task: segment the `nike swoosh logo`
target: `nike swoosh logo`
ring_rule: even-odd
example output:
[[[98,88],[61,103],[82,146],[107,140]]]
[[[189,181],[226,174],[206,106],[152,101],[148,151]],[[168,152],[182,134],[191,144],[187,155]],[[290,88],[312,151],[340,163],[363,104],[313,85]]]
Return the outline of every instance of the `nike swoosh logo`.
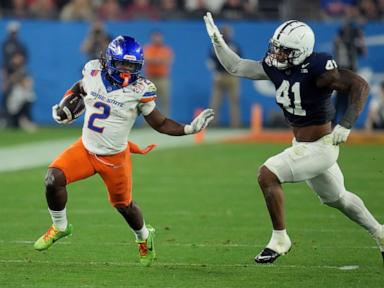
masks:
[[[303,64],[302,67],[302,68],[306,68],[310,63],[305,63],[307,64]]]
[[[258,260],[269,259],[273,257],[272,255],[267,255],[269,256],[258,256],[257,258]]]
[[[261,255],[257,256],[257,259],[267,259],[274,258],[280,256],[280,254],[278,253],[274,253],[276,254],[267,255],[263,255],[265,256]]]

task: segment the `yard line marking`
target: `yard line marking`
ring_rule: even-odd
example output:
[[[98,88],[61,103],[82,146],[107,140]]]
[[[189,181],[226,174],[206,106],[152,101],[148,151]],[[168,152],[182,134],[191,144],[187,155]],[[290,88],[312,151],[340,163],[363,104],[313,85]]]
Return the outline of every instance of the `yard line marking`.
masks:
[[[175,242],[164,240],[166,241],[156,244],[161,246],[194,247],[208,247],[206,248],[215,247],[221,247],[219,248],[225,247],[234,248],[238,247],[253,248],[264,248],[265,245],[233,243],[227,243],[229,244],[221,243],[210,244],[208,243],[173,243]],[[132,246],[134,242],[98,242],[92,244],[95,246]],[[4,240],[0,240],[0,244],[32,244],[36,241],[26,240],[12,240],[8,241]],[[355,249],[378,249],[378,246],[337,246],[338,248]],[[321,246],[315,245],[317,246],[310,246],[311,248],[324,249],[334,249],[335,246]],[[74,244],[70,241],[66,240],[67,241],[55,243],[55,245],[69,245]]]
[[[44,165],[48,163],[54,159],[59,151],[61,151],[74,141],[76,139],[59,139],[61,140],[42,141],[34,143],[24,144],[20,144],[8,147],[4,147],[0,148],[0,159],[2,159],[0,166],[0,172],[11,171],[16,171],[18,170],[32,168]]]
[[[328,229],[323,229],[301,228],[292,228],[288,229],[292,232],[308,232],[329,233],[333,234],[334,233],[340,234],[341,233],[348,233],[352,234],[359,233],[360,229],[356,226],[356,228],[346,228],[340,229],[342,228]],[[121,224],[116,223],[116,224],[93,223],[91,223],[90,222],[88,226],[97,227],[108,227],[112,228],[118,227],[122,227]],[[12,226],[21,226],[19,225],[21,224],[16,222],[12,223],[8,223],[0,224],[0,228],[3,226],[9,227]],[[252,230],[247,227],[235,227],[237,228],[232,230],[243,231],[250,231]],[[262,231],[263,233],[266,231],[270,231],[268,228],[264,228],[257,231]],[[162,231],[166,230],[163,226],[162,228],[157,228]],[[252,231],[256,231],[258,230],[254,230]]]
[[[253,213],[241,212],[228,210],[220,212],[199,212],[180,210],[175,210],[171,212],[167,211],[160,211],[156,212],[156,215],[179,216],[202,216],[200,217],[209,216],[216,216],[221,217],[225,216],[230,217],[234,216],[253,217],[257,216],[259,214]],[[112,207],[108,206],[106,207],[99,207],[98,210],[86,209],[83,208],[79,209],[72,209],[69,213],[80,214],[104,214],[105,212],[112,211]],[[19,211],[23,212],[28,211],[43,213],[47,213],[47,209],[32,209],[34,208],[14,210],[16,208],[2,207],[0,213],[6,214],[10,212]],[[323,214],[319,215],[298,215],[290,218],[319,218],[323,219],[328,218],[333,219],[339,217],[338,214],[324,215]],[[381,215],[384,216],[384,214]]]
[[[59,155],[58,154],[75,141],[78,137],[76,138],[72,138],[53,140],[48,140],[24,144],[19,144],[11,146],[0,147],[0,172],[15,171],[43,166],[48,164]],[[158,133],[152,129],[136,129],[130,134],[129,139],[142,146],[152,143],[156,143],[158,146],[155,150],[172,148],[184,146],[190,146],[195,145],[194,138],[193,136],[180,137],[172,137]],[[242,129],[234,130],[228,129],[224,130],[216,129],[209,129],[206,134],[206,139],[205,143],[209,143],[221,141],[231,136],[246,134],[248,130]]]
[[[346,266],[342,266],[338,268],[341,270],[354,270],[359,269],[359,266],[357,265],[350,265]]]
[[[153,214],[159,215],[172,216],[183,216],[204,217],[208,216],[217,217],[232,217],[236,216],[247,217],[256,217],[260,214],[253,213],[241,212],[237,212],[229,210],[224,211],[220,212],[199,212],[180,210],[175,210],[171,212],[167,211],[159,211]],[[86,214],[93,215],[104,214],[114,210],[109,206],[105,207],[100,207],[96,210],[88,209],[80,208],[82,209],[72,209],[67,213],[74,214]],[[19,211],[22,213],[30,212],[47,214],[47,209],[41,209],[27,208],[18,209],[6,207],[1,207],[0,214],[9,214],[9,212],[16,213]],[[292,219],[329,219],[342,218],[339,214],[327,214],[329,215],[320,214],[318,215],[314,214],[312,215],[301,215],[291,216]],[[344,231],[339,229],[321,229],[321,232],[325,232],[328,231],[332,232],[337,231]],[[378,218],[384,217],[384,214],[379,212],[375,214]],[[311,229],[311,231],[315,231],[317,229]],[[343,229],[346,230],[354,230],[352,229]]]
[[[158,266],[163,267],[171,266],[188,267],[216,268],[230,268],[236,267],[249,268],[256,269],[254,268],[279,269],[283,268],[288,269],[322,269],[343,270],[342,267],[357,267],[358,269],[358,265],[342,266],[320,265],[316,266],[306,265],[283,265],[271,264],[265,265],[249,264],[243,263],[245,264],[234,263],[236,264],[222,264],[200,263],[186,263],[174,262],[176,263],[168,262],[157,262],[152,266],[154,267]],[[1,259],[0,263],[11,264],[20,264],[24,263],[29,264],[45,264],[50,265],[53,263],[56,265],[68,266],[77,265],[107,266],[131,267],[133,266],[142,267],[142,265],[138,263],[134,262],[116,262],[102,261],[104,262],[96,261],[85,261],[81,262],[77,261],[69,261],[65,262],[61,261],[47,261],[27,259],[13,259],[5,260]]]

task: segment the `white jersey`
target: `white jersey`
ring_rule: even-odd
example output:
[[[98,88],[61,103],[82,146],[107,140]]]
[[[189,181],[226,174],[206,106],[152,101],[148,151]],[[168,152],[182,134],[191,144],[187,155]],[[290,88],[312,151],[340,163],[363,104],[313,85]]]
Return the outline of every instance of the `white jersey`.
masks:
[[[136,82],[125,87],[120,87],[109,82],[105,77],[106,71],[102,69],[99,60],[91,60],[83,68],[83,77],[82,82],[83,88],[86,93],[84,100],[86,108],[82,133],[82,141],[87,150],[98,155],[109,155],[116,154],[126,149],[128,142],[128,137],[132,127],[140,112],[145,116],[151,113],[155,107],[156,89],[155,85],[150,81],[144,78],[139,78]]]

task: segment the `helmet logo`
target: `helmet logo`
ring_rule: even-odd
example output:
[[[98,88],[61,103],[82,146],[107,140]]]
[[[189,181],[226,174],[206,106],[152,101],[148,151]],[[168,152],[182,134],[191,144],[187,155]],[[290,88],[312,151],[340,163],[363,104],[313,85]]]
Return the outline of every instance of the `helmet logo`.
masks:
[[[124,54],[123,59],[136,61],[137,60],[135,55],[125,55]]]
[[[110,46],[109,47],[115,54],[119,55],[123,54],[123,51],[121,46],[117,45],[116,44],[112,42]]]

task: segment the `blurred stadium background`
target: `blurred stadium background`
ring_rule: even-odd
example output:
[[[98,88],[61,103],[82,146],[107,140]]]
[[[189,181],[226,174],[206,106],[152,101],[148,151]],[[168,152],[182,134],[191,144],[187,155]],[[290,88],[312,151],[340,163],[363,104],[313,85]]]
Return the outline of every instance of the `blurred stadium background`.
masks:
[[[173,0],[155,1],[119,1],[115,0],[103,1],[89,1],[85,0],[69,1],[40,0],[2,1],[2,11],[3,17],[0,21],[1,36],[0,40],[4,42],[13,27],[9,21],[18,19],[19,38],[27,50],[26,71],[34,81],[34,89],[36,100],[32,107],[32,118],[37,124],[53,124],[50,114],[50,108],[73,83],[81,77],[81,69],[89,57],[81,48],[92,27],[92,19],[104,20],[106,33],[111,37],[121,34],[133,35],[143,46],[149,42],[151,32],[157,30],[163,33],[166,44],[174,50],[174,60],[170,77],[172,81],[171,94],[171,116],[181,121],[188,122],[195,108],[208,106],[210,101],[212,76],[207,64],[211,46],[202,19],[203,13],[211,7],[220,25],[230,25],[233,29],[233,40],[241,47],[243,58],[261,59],[265,55],[268,41],[280,20],[295,18],[308,21],[316,32],[316,50],[333,53],[334,42],[340,29],[347,21],[362,29],[365,37],[366,52],[358,60],[358,70],[370,84],[374,94],[383,78],[384,48],[384,27],[382,21],[384,6],[383,1],[366,0],[362,1],[300,1],[261,1],[222,1],[177,1]],[[256,83],[242,79],[240,93],[241,123],[245,128],[249,125],[252,104],[258,103],[263,107],[264,124],[273,126],[268,117],[278,110],[274,102],[274,88],[267,80]],[[222,125],[227,125],[229,121],[228,104],[222,106]],[[367,115],[367,108],[356,126],[362,128]],[[368,4],[375,5],[374,11],[364,9]],[[225,9],[231,2],[238,3],[232,8]],[[164,9],[170,5],[174,8],[170,11]],[[220,6],[227,4],[221,11]]]
[[[378,0],[183,0],[14,0],[0,2],[0,41],[3,45],[1,82],[0,125],[0,287],[255,287],[363,287],[382,287],[383,271],[374,243],[365,232],[340,216],[337,212],[321,206],[305,185],[287,185],[287,218],[295,244],[292,253],[274,265],[260,267],[252,264],[252,258],[268,240],[270,229],[268,215],[256,183],[256,169],[270,156],[286,147],[291,137],[280,117],[274,99],[274,88],[269,82],[240,79],[240,127],[230,130],[230,104],[225,100],[220,110],[220,121],[203,135],[177,138],[166,137],[149,130],[140,119],[131,139],[142,145],[153,143],[159,144],[159,149],[144,157],[134,156],[134,195],[142,207],[148,221],[158,229],[158,247],[159,259],[153,268],[146,270],[136,265],[136,253],[130,233],[107,202],[103,185],[97,177],[70,186],[69,218],[76,228],[74,237],[59,244],[50,251],[38,254],[32,248],[33,241],[49,224],[43,190],[43,179],[47,164],[81,133],[81,118],[72,127],[59,127],[51,119],[51,106],[57,103],[68,88],[81,77],[81,69],[90,57],[99,53],[97,44],[87,53],[84,43],[95,33],[95,27],[102,27],[107,37],[125,34],[135,37],[143,46],[149,42],[152,31],[160,31],[174,55],[169,77],[171,81],[170,116],[181,122],[189,122],[198,109],[210,106],[213,78],[210,56],[211,44],[201,17],[208,11],[212,12],[220,27],[231,26],[234,42],[240,47],[243,58],[260,59],[265,55],[269,39],[279,23],[288,19],[298,19],[309,23],[316,35],[316,50],[336,54],[336,44],[343,30],[352,31],[346,39],[344,55],[352,62],[356,57],[356,69],[371,85],[370,101],[358,121],[352,139],[357,145],[343,145],[340,160],[348,188],[360,195],[375,215],[383,222],[383,138],[379,124],[368,123],[369,106],[377,102],[378,115],[384,114],[384,87],[384,0]],[[11,33],[16,33],[20,42],[8,41]],[[264,132],[274,128],[279,132]]]

